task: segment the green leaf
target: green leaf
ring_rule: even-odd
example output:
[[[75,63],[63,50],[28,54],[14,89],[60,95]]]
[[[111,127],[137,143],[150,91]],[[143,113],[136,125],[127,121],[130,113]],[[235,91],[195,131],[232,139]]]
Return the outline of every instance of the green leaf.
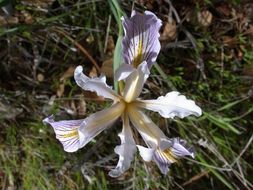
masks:
[[[113,67],[114,73],[122,63],[122,45],[123,33],[123,29],[122,25],[121,18],[124,14],[124,13],[121,8],[117,0],[109,0],[109,2],[110,8],[118,25],[118,30],[119,30],[118,34],[118,38],[116,44],[115,50],[114,52],[113,63]],[[116,81],[114,81],[114,87],[115,91],[118,91],[118,82]]]
[[[226,131],[230,131],[229,130],[239,135],[240,134],[242,133],[228,122],[227,118],[223,118],[216,116],[210,114],[205,112],[204,114],[210,122],[223,129]]]

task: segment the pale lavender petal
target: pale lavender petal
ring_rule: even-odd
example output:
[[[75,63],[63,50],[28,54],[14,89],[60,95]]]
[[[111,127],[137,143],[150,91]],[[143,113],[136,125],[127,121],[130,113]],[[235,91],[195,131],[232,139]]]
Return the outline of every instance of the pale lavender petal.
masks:
[[[185,140],[177,138],[174,138],[173,140],[173,144],[171,148],[172,153],[178,157],[191,156],[193,158],[194,158],[194,154],[195,152],[193,148],[194,147],[188,147],[187,142]]]
[[[128,64],[132,64],[135,68],[144,61],[148,62],[149,69],[154,64],[161,48],[159,40],[159,30],[162,24],[161,20],[157,18],[157,16],[151,12],[147,11],[143,14],[133,11],[131,18],[123,18],[123,24],[125,35],[122,42],[123,53],[124,63]]]
[[[82,123],[78,131],[79,131],[80,141],[80,146],[83,147],[105,129],[109,126],[120,117],[123,112],[125,108],[125,104],[121,102],[118,102],[110,107],[103,110],[95,113],[85,119]]]
[[[187,147],[186,143],[187,142],[183,140],[178,138],[173,138],[175,139],[169,139],[170,142],[171,140],[172,145],[166,149],[164,150],[158,149],[155,153],[153,157],[154,160],[162,173],[166,175],[169,170],[169,167],[172,163],[177,162],[179,158],[186,156],[189,156],[194,157],[194,150],[191,148]]]
[[[80,147],[80,140],[78,130],[80,127],[80,126],[84,120],[66,120],[54,122],[53,116],[51,116],[43,120],[44,123],[49,124],[52,126],[56,135],[56,137],[62,144],[66,152],[73,152],[77,151]]]

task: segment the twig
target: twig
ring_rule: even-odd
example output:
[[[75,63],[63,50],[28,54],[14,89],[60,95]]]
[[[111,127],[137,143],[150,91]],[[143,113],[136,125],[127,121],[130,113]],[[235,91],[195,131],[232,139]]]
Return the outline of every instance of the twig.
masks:
[[[61,34],[73,43],[74,43],[75,46],[88,58],[95,67],[97,69],[98,73],[101,73],[101,70],[97,63],[88,52],[82,45],[77,42],[67,34],[66,33],[66,32],[61,30],[58,28],[53,28],[54,31]]]
[[[195,44],[197,44],[195,39],[191,33],[183,27],[182,22],[176,10],[170,0],[164,0],[169,4],[170,8],[169,13],[169,17],[171,17],[171,13],[172,11],[175,17],[176,21],[179,25],[180,30],[184,32],[184,33],[191,43],[193,48],[196,49],[197,45]],[[199,57],[197,61],[196,66],[200,71],[204,80],[206,80],[207,77],[206,76],[204,70],[204,65],[203,60]]]
[[[237,157],[233,162],[231,165],[231,168],[235,163],[239,162],[238,161],[245,152],[249,147],[251,144],[253,140],[253,133],[247,143],[243,149]]]
[[[209,170],[207,171],[205,171],[201,173],[194,176],[187,181],[182,184],[182,187],[186,186],[195,181],[196,181],[205,176],[211,171]]]
[[[109,33],[111,24],[111,15],[109,15],[107,28],[106,33],[105,43],[104,48],[104,53],[106,53],[108,42]]]
[[[172,4],[170,0],[164,0],[169,4],[170,8],[170,13],[172,11],[173,12],[176,19],[177,23],[181,23],[181,20],[176,10]]]
[[[220,82],[220,88],[222,88],[223,84],[223,80],[224,66],[224,48],[225,47],[221,46],[221,69],[220,73],[221,77]]]
[[[239,161],[239,159],[236,163],[239,170],[239,172],[241,176],[241,178],[245,187],[247,187],[247,180],[246,182],[245,177],[243,173],[242,169],[240,165]]]

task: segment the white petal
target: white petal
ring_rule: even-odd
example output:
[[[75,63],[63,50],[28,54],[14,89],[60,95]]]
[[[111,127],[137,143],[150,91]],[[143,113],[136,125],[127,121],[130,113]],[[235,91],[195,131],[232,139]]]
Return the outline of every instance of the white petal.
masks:
[[[119,68],[116,70],[114,78],[118,81],[126,79],[131,73],[135,70],[132,65],[128,64],[121,64]]]
[[[125,114],[122,118],[123,122],[123,129],[119,136],[121,140],[121,145],[117,146],[115,149],[115,153],[119,155],[119,160],[117,166],[109,172],[109,175],[112,177],[118,177],[122,174],[127,170],[129,169],[132,160],[133,160],[135,152],[136,152],[136,146],[131,129],[129,124],[129,120],[127,116]]]
[[[167,138],[164,134],[152,121],[149,117],[139,110],[133,105],[128,105],[127,108],[127,113],[129,116],[130,120],[134,126],[138,131],[141,135],[144,140],[148,146],[148,147],[155,148],[160,147],[162,138],[163,139],[165,139]]]
[[[125,87],[123,94],[124,99],[126,102],[130,102],[136,99],[140,94],[142,90],[144,84],[150,73],[146,62],[143,62],[143,63],[139,65],[137,69],[133,70],[133,72],[127,77]]]
[[[84,120],[79,129],[80,143],[81,147],[85,146],[86,144],[101,132],[107,127],[113,123],[117,118],[119,118],[123,111],[125,107],[125,103],[124,102],[120,102],[111,106],[111,107],[95,113],[90,116]]]
[[[53,128],[56,135],[56,137],[62,144],[66,152],[73,152],[77,151],[80,147],[80,144],[78,130],[79,129],[81,124],[84,120],[75,120],[61,121],[55,122],[52,115],[49,117],[43,120],[44,123],[50,124]]]
[[[82,72],[83,70],[82,66],[78,66],[75,70],[74,75],[75,80],[78,85],[79,86],[85,90],[95,92],[98,94],[96,95],[102,96],[106,98],[114,100],[118,100],[119,96],[106,84],[106,77],[103,75],[99,76],[101,77],[90,78],[88,77]]]
[[[155,152],[155,149],[151,148],[147,148],[139,145],[137,145],[138,151],[139,149],[140,154],[144,161],[149,162],[152,160]]]
[[[160,115],[166,118],[173,118],[177,116],[181,118],[191,115],[200,116],[202,113],[201,108],[197,106],[193,100],[186,99],[186,97],[178,92],[172,91],[174,92],[167,93],[166,96],[162,96],[155,100],[139,100],[137,104],[137,106],[150,110],[154,111],[159,112]]]

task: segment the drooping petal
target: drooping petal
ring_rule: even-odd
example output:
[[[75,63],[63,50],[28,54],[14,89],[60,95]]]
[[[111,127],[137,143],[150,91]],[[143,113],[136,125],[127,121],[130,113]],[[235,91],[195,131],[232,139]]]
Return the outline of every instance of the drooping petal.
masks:
[[[131,102],[137,98],[140,94],[142,90],[144,84],[150,73],[146,62],[144,61],[143,63],[139,65],[137,69],[134,69],[132,73],[126,78],[125,87],[123,94],[124,100],[127,102]]]
[[[96,136],[106,128],[112,124],[116,119],[120,117],[121,113],[122,114],[125,107],[125,103],[123,102],[118,102],[110,107],[103,110],[95,113],[85,119],[82,123],[78,131],[79,131],[80,137],[80,144],[82,148],[84,146],[89,142]]]
[[[44,123],[49,124],[52,126],[56,135],[56,138],[62,143],[63,147],[66,152],[73,152],[77,151],[80,147],[80,140],[78,130],[80,127],[80,126],[84,120],[66,120],[54,122],[53,116],[51,116],[43,120]]]
[[[148,62],[147,63],[149,68],[153,65],[156,59],[161,48],[159,40],[159,30],[162,24],[161,20],[156,17],[156,15],[149,11],[145,11],[144,14],[139,13],[133,10],[131,18],[122,18],[125,35],[122,42],[123,53],[124,63],[128,64],[132,64],[135,68],[144,61]]]
[[[171,149],[172,153],[178,157],[191,156],[193,159],[195,156],[195,152],[193,148],[191,146],[190,149],[187,145],[187,142],[185,140],[177,138],[174,138],[173,141],[174,141],[172,146]]]
[[[124,116],[122,116],[123,124],[123,129],[119,136],[121,140],[121,145],[117,146],[115,149],[115,153],[119,155],[119,160],[117,166],[109,172],[109,175],[112,177],[118,177],[122,174],[127,170],[128,170],[136,152],[136,145],[133,136],[132,131],[129,124],[129,120],[128,116],[124,114]]]
[[[127,108],[127,113],[129,116],[130,120],[134,126],[138,131],[141,135],[148,147],[157,149],[156,148],[161,146],[161,140],[167,138],[164,134],[152,121],[149,117],[132,105],[128,105]]]
[[[150,110],[154,111],[159,112],[160,115],[166,118],[173,118],[176,116],[183,118],[190,115],[200,116],[202,113],[201,109],[197,106],[193,100],[186,99],[186,97],[178,92],[172,91],[174,92],[167,93],[166,96],[160,96],[158,99],[154,100],[140,100],[135,104],[138,106]]]
[[[119,98],[119,97],[106,83],[106,77],[103,75],[99,76],[101,77],[90,78],[83,74],[83,70],[82,66],[78,66],[75,70],[74,75],[75,80],[78,85],[79,86],[85,90],[95,92],[98,94],[96,95],[102,96],[109,99],[114,100],[118,100]]]
[[[156,151],[153,158],[156,163],[163,174],[167,174],[168,170],[169,172],[169,167],[172,163],[177,162],[179,158],[186,156],[189,156],[194,157],[194,152],[192,148],[188,148],[186,147],[186,143],[185,141],[178,138],[173,138],[175,139],[171,139],[172,143],[172,146],[164,150],[158,149]]]

